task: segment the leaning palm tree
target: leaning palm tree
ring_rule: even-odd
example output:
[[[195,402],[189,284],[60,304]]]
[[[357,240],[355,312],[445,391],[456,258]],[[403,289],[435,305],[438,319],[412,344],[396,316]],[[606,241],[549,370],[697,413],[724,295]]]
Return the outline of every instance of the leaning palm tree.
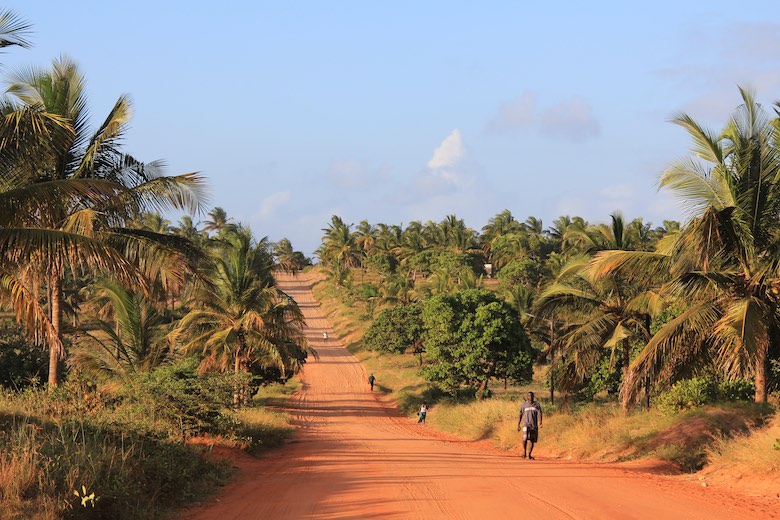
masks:
[[[65,269],[97,269],[118,277],[123,283],[145,289],[144,277],[161,280],[163,286],[181,283],[186,258],[196,253],[186,241],[151,231],[131,228],[127,225],[145,211],[163,211],[169,209],[199,209],[203,184],[197,173],[168,177],[162,175],[160,162],[144,164],[121,152],[118,146],[130,117],[130,102],[125,96],[120,97],[103,123],[93,133],[89,129],[84,79],[73,61],[65,57],[54,61],[51,70],[27,70],[13,75],[8,90],[12,97],[3,102],[0,126],[0,189],[19,206],[22,196],[26,205],[33,205],[44,194],[64,193],[63,200],[53,204],[32,207],[26,217],[5,212],[0,217],[0,251],[6,260],[25,254],[30,261],[24,268],[24,280],[6,271],[7,284],[15,285],[14,307],[27,310],[34,306],[30,301],[24,302],[22,296],[35,297],[36,285],[43,284],[47,289],[49,323],[40,325],[49,330],[50,361],[49,384],[55,387],[60,381],[60,360],[65,356],[62,347],[62,298]],[[180,262],[162,261],[177,256]]]
[[[202,284],[190,302],[192,310],[183,317],[173,335],[174,339],[184,338],[183,350],[201,353],[203,369],[215,367],[223,371],[232,370],[236,376],[254,366],[273,367],[283,372],[299,368],[290,355],[296,349],[306,352],[306,344],[302,332],[302,316],[295,303],[277,290],[272,283],[266,252],[256,245],[247,231],[227,234],[215,247],[209,285]],[[238,405],[242,393],[237,378],[233,404]]]
[[[769,355],[780,347],[780,162],[780,129],[767,116],[750,91],[739,88],[743,101],[720,134],[710,131],[684,113],[672,120],[688,132],[693,142],[693,157],[673,163],[661,176],[660,186],[672,190],[689,205],[694,217],[662,250],[650,253],[626,252],[603,254],[598,269],[603,277],[619,271],[624,276],[641,277],[642,273],[666,271],[671,275],[664,291],[686,304],[683,312],[659,330],[631,365],[633,380],[648,372],[657,380],[673,377],[677,367],[686,367],[703,358],[715,358],[726,377],[754,377],[756,387],[755,400],[764,403],[767,398],[767,375]],[[635,392],[629,392],[623,398],[632,399]]]

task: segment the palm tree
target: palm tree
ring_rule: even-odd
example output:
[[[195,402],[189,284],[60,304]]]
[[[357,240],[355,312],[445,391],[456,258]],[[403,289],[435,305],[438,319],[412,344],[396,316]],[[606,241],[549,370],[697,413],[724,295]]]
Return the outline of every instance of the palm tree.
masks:
[[[176,226],[172,228],[172,232],[181,237],[185,238],[194,242],[198,242],[203,237],[201,232],[194,223],[191,216],[187,215],[183,215]]]
[[[635,284],[629,284],[615,276],[610,277],[598,276],[588,269],[589,261],[588,257],[580,257],[567,265],[554,283],[543,292],[535,306],[535,315],[549,320],[565,318],[571,328],[563,339],[566,358],[573,368],[572,376],[579,382],[597,366],[606,348],[611,353],[610,362],[614,366],[619,358],[623,369],[623,385],[629,385],[630,349],[632,343],[646,343],[650,338],[650,328],[651,318],[662,310],[663,301],[658,291],[642,288]]]
[[[493,242],[498,238],[508,234],[516,233],[520,231],[522,226],[514,217],[507,208],[490,219],[487,225],[482,228],[482,232],[480,239],[485,254],[489,257]]]
[[[766,381],[769,355],[780,347],[780,257],[778,253],[780,242],[780,129],[770,121],[750,90],[739,88],[743,102],[720,134],[710,131],[684,113],[672,120],[687,131],[693,142],[693,157],[673,163],[661,176],[660,186],[671,189],[686,201],[695,216],[660,252],[610,253],[600,259],[600,275],[607,276],[614,272],[641,278],[643,273],[666,271],[671,278],[663,290],[685,303],[683,312],[660,329],[631,365],[634,380],[647,371],[656,380],[673,376],[676,367],[683,367],[707,357],[714,357],[728,378],[754,376],[757,402],[767,401]]]
[[[283,239],[275,243],[273,247],[273,256],[275,260],[275,265],[279,268],[294,272],[302,269],[307,265],[305,256],[299,251],[295,251],[289,239],[283,238]]]
[[[282,372],[300,369],[297,351],[308,352],[302,330],[303,319],[297,305],[274,287],[263,245],[253,243],[251,236],[246,230],[228,234],[215,248],[209,285],[202,284],[190,303],[192,310],[182,318],[173,336],[187,338],[182,348],[186,351],[200,351],[203,357],[202,368],[216,367],[224,371],[232,368],[236,376],[257,364],[263,367],[275,367]],[[241,393],[236,381],[234,404],[238,405]]]
[[[105,281],[95,285],[95,294],[89,303],[98,316],[97,329],[77,334],[75,338],[78,347],[69,360],[69,364],[74,367],[119,378],[127,382],[133,373],[150,371],[169,357],[171,353],[166,337],[168,331],[162,315],[151,305],[149,299],[143,295],[129,291],[116,282]]]
[[[347,225],[340,217],[333,215],[330,223],[327,228],[323,229],[324,234],[319,252],[321,259],[335,262],[342,269],[360,266],[362,258],[362,252],[358,247],[355,240],[355,236],[351,231],[351,225]]]
[[[611,225],[603,224],[588,226],[583,222],[574,222],[568,226],[564,235],[565,248],[568,253],[591,254],[605,250],[625,250],[634,249],[633,237],[627,231],[625,221],[621,213],[616,211],[611,216]]]
[[[161,175],[161,162],[144,164],[120,152],[118,146],[130,116],[130,103],[125,96],[120,97],[106,119],[95,132],[89,132],[83,78],[74,62],[64,57],[54,61],[51,71],[30,70],[13,75],[8,92],[14,97],[4,102],[0,146],[0,163],[3,167],[3,193],[9,197],[30,197],[25,202],[31,206],[47,194],[62,194],[64,199],[54,204],[31,207],[32,218],[25,221],[6,213],[0,219],[0,249],[8,259],[26,251],[31,262],[25,269],[25,281],[18,277],[8,283],[15,286],[14,301],[19,316],[35,305],[23,298],[36,296],[33,284],[44,283],[47,287],[49,322],[33,321],[47,330],[50,350],[49,385],[59,384],[59,362],[64,354],[62,347],[62,302],[64,274],[68,265],[73,269],[97,269],[116,276],[125,284],[145,287],[142,274],[163,280],[163,285],[182,277],[183,256],[174,252],[174,246],[187,247],[184,243],[151,231],[132,229],[125,226],[144,211],[174,209],[198,209],[203,183],[196,173],[167,178]],[[178,264],[162,261],[172,255],[180,257]],[[6,271],[6,281],[14,277]]]
[[[355,243],[361,250],[365,256],[369,256],[377,238],[377,229],[366,220],[362,220],[358,225],[356,229],[356,236]]]
[[[7,9],[0,9],[0,48],[5,48],[11,46],[18,46],[24,48],[30,47],[30,42],[26,38],[30,31],[31,25],[25,21],[12,11]]]
[[[207,213],[210,219],[203,222],[205,232],[214,232],[218,234],[224,229],[231,226],[230,222],[232,218],[228,218],[226,211],[220,207],[216,207]]]

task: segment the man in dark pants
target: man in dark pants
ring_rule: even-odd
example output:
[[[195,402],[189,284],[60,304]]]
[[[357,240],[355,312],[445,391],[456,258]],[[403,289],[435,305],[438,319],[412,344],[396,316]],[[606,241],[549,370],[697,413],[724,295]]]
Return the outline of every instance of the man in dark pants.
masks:
[[[373,374],[371,374],[368,379],[368,383],[369,381],[371,391],[373,391],[374,386],[375,378]]]
[[[521,405],[518,423],[518,431],[523,431],[523,447],[524,451],[522,458],[528,457],[529,460],[534,460],[532,454],[535,444],[538,440],[538,431],[542,426],[542,410],[540,404],[534,400],[534,392],[528,392],[526,401]],[[530,450],[527,449],[528,442],[530,442]]]

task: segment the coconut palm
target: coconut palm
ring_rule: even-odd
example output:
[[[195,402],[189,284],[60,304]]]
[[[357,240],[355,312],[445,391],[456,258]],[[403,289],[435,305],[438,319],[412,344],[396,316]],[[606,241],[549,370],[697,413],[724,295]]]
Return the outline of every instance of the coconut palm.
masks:
[[[29,47],[30,43],[27,37],[30,33],[31,25],[24,20],[11,10],[5,9],[0,9],[0,48],[5,48],[11,46],[18,46],[24,48]]]
[[[323,229],[324,234],[319,252],[320,259],[334,262],[342,269],[360,266],[362,259],[362,253],[355,240],[355,236],[351,231],[351,225],[347,225],[340,217],[333,215],[330,223],[327,228]]]
[[[167,178],[161,174],[161,162],[144,164],[121,152],[118,146],[130,117],[130,103],[125,96],[120,97],[103,123],[93,132],[89,131],[83,78],[73,60],[64,57],[54,61],[50,71],[28,70],[13,75],[8,90],[12,97],[4,102],[0,134],[0,164],[3,168],[1,189],[20,206],[19,197],[25,197],[24,204],[31,207],[30,219],[25,222],[6,212],[0,216],[0,249],[6,260],[25,254],[29,262],[23,269],[24,278],[6,271],[5,283],[13,297],[18,316],[35,306],[23,297],[35,297],[35,285],[42,283],[47,286],[49,324],[39,320],[34,323],[48,330],[50,353],[49,384],[55,387],[59,382],[59,362],[62,357],[62,300],[65,269],[97,269],[116,276],[124,283],[144,286],[142,273],[166,285],[183,277],[184,256],[174,252],[174,246],[188,247],[184,242],[151,231],[127,228],[128,224],[143,212],[171,209],[198,209],[203,183],[196,173]],[[179,263],[159,261],[172,255],[179,256]],[[34,203],[47,197],[49,205],[32,207]],[[64,196],[60,202],[50,203],[55,193]]]
[[[223,230],[232,226],[230,222],[233,219],[228,217],[226,211],[220,207],[216,207],[208,212],[208,216],[210,219],[203,222],[204,226],[204,231],[209,232],[214,232],[218,234]]]
[[[131,292],[114,281],[104,281],[94,285],[94,294],[88,304],[93,308],[98,319],[96,329],[76,334],[75,339],[77,347],[69,361],[70,365],[79,369],[99,373],[127,381],[134,373],[150,371],[168,358],[172,353],[166,338],[168,328],[162,316],[144,295]]]
[[[487,225],[482,228],[482,233],[480,237],[482,248],[486,255],[490,258],[490,252],[494,241],[498,238],[512,233],[516,233],[520,231],[522,226],[514,217],[507,208],[490,219]]]
[[[685,367],[703,358],[714,357],[727,377],[755,377],[756,402],[765,402],[767,398],[766,380],[769,354],[780,348],[780,253],[780,131],[767,116],[750,91],[739,88],[743,101],[720,134],[708,130],[686,114],[680,114],[672,121],[685,129],[691,137],[693,157],[673,163],[661,176],[660,186],[671,190],[686,201],[693,213],[693,218],[662,250],[650,253],[604,253],[599,263],[599,276],[609,276],[613,273],[641,278],[643,273],[666,271],[671,275],[664,291],[685,304],[683,312],[659,330],[632,364],[631,374],[636,381],[645,372],[657,380],[673,377],[677,367]],[[629,393],[624,397],[631,400],[635,394]]]
[[[173,339],[184,338],[183,350],[201,352],[203,369],[215,367],[223,371],[232,369],[236,376],[256,365],[266,368],[274,367],[283,373],[300,369],[300,352],[306,353],[307,349],[302,330],[303,319],[297,305],[274,287],[265,245],[254,243],[250,234],[240,228],[238,232],[226,234],[222,241],[216,244],[213,256],[213,267],[210,274],[210,285],[202,284],[190,302],[192,310],[183,317],[173,335]],[[238,404],[241,393],[237,385],[234,394],[234,403]]]
[[[630,350],[632,343],[646,343],[650,338],[650,325],[652,316],[658,314],[663,307],[663,300],[658,291],[627,283],[616,276],[609,277],[597,276],[588,269],[589,258],[581,257],[570,262],[561,273],[556,281],[541,294],[535,306],[534,314],[541,318],[561,320],[565,318],[571,328],[565,337],[561,338],[566,359],[572,368],[571,375],[576,382],[580,382],[595,369],[607,349],[610,353],[610,362],[613,366],[620,362],[623,370],[623,385],[629,384]]]

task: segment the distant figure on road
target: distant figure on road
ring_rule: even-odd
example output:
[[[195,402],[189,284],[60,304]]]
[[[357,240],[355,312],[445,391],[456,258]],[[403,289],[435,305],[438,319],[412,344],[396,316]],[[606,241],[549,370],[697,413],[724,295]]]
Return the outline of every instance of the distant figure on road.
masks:
[[[328,335],[327,332],[323,332],[323,339],[326,343],[328,339]]]
[[[373,374],[371,374],[368,378],[368,383],[369,381],[371,391],[373,391],[374,386],[375,378]]]
[[[534,392],[529,391],[527,395],[527,400],[521,405],[518,423],[518,430],[523,432],[523,451],[522,459],[528,457],[529,460],[534,460],[532,454],[535,444],[538,440],[538,431],[542,426],[542,422],[543,416],[541,406],[534,398]],[[527,449],[528,442],[530,442],[530,450]]]
[[[427,412],[428,410],[427,402],[423,402],[421,406],[420,410],[418,413],[419,418],[418,419],[418,424],[421,423],[425,424]]]

